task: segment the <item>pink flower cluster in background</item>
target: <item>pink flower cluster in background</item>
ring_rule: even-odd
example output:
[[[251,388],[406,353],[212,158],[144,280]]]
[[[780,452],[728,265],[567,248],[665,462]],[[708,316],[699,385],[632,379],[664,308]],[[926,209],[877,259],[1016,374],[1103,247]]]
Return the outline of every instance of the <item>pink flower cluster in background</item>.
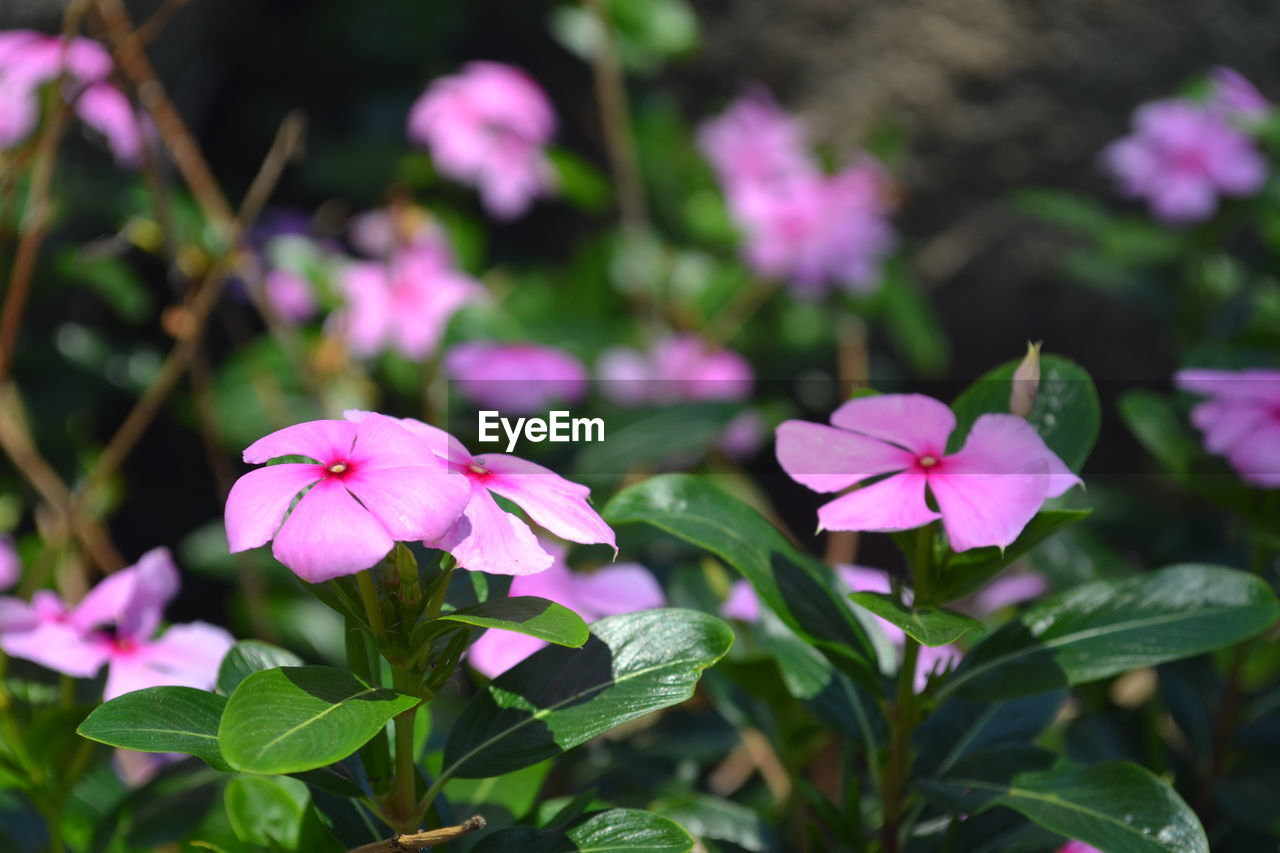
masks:
[[[663,591],[651,573],[639,564],[617,564],[601,568],[589,574],[574,572],[564,561],[563,549],[551,543],[543,543],[555,560],[548,569],[538,574],[516,577],[512,582],[508,596],[535,596],[556,602],[576,612],[588,622],[607,616],[663,607],[665,603]],[[518,633],[491,630],[484,633],[468,651],[468,658],[475,669],[489,678],[494,678],[546,645],[543,641]]]
[[[65,82],[64,94],[81,120],[104,137],[118,162],[124,165],[136,166],[142,158],[144,126],[126,96],[108,80],[113,64],[109,53],[97,42],[77,36],[68,40],[28,30],[0,31],[0,150],[10,148],[28,138],[40,120],[40,88],[62,77]]]
[[[1192,423],[1203,433],[1206,449],[1211,453],[1225,457],[1242,478],[1256,486],[1269,489],[1280,488],[1280,370],[1255,368],[1239,371],[1200,369],[1181,370],[1176,376],[1177,386],[1186,391],[1209,398],[1195,406],[1191,414]]]
[[[36,592],[29,603],[13,598],[0,598],[0,645],[9,656],[30,660],[58,672],[81,678],[95,677],[105,664],[107,671],[104,699],[108,700],[128,692],[154,686],[173,685],[212,690],[222,658],[235,641],[224,629],[201,622],[171,626],[159,632],[164,610],[179,588],[179,575],[167,550],[160,547],[143,555],[135,565],[106,577],[75,605],[69,607],[57,593],[45,590]]]
[[[819,296],[835,285],[854,292],[866,292],[876,288],[881,261],[894,245],[894,233],[888,221],[887,179],[880,165],[868,154],[860,154],[833,175],[825,174],[809,149],[806,135],[798,120],[782,111],[768,93],[759,89],[739,98],[721,116],[703,125],[698,136],[699,146],[710,162],[725,193],[731,216],[742,233],[746,258],[758,274],[792,284],[801,292]]]
[[[580,360],[564,350],[530,343],[505,343],[497,341],[475,341],[454,346],[444,357],[445,370],[459,385],[464,394],[480,406],[518,415],[541,413],[553,404],[578,402],[586,395],[588,377],[587,370]]]
[[[507,220],[522,216],[535,198],[548,194],[553,187],[552,170],[544,150],[554,133],[557,124],[551,104],[539,85],[521,69],[495,62],[479,61],[466,64],[458,73],[435,80],[414,104],[408,119],[408,138],[428,148],[439,172],[477,188],[487,211],[496,218]]]
[[[285,428],[258,440],[244,452],[245,462],[260,463],[285,456],[302,456],[314,461],[274,464],[248,472],[236,482],[227,499],[225,518],[230,551],[239,552],[273,541],[274,556],[303,579],[315,583],[370,568],[387,555],[396,541],[419,541],[452,554],[463,569],[518,575],[537,573],[551,567],[554,558],[540,544],[529,525],[497,504],[494,494],[516,503],[536,524],[561,538],[580,543],[616,545],[613,531],[588,504],[589,490],[533,463],[505,454],[472,455],[449,433],[411,419],[400,420],[370,412],[349,412],[346,420],[313,421]]]
[[[961,450],[947,455],[947,442],[956,425],[955,414],[944,403],[919,394],[885,394],[849,400],[831,415],[832,426],[792,420],[778,426],[776,453],[782,468],[796,481],[818,492],[837,492],[881,475],[892,475],[856,489],[822,506],[817,515],[824,530],[897,531],[921,527],[940,517],[953,551],[1011,544],[1048,498],[1056,497],[1080,482],[1024,418],[1006,414],[984,414],[974,424]],[[934,512],[925,501],[927,487],[940,509]]]
[[[1154,215],[1172,225],[1202,221],[1215,213],[1220,196],[1247,197],[1260,191],[1267,177],[1267,166],[1250,133],[1250,125],[1268,112],[1271,106],[1245,78],[1228,68],[1214,70],[1206,99],[1174,98],[1155,101],[1140,106],[1134,113],[1131,132],[1104,149],[1101,159],[1126,195],[1145,199]]]

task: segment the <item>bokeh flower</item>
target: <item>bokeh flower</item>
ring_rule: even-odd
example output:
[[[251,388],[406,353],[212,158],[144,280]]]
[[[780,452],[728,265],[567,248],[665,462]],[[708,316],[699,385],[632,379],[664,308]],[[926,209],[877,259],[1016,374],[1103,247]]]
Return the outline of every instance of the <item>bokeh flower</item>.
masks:
[[[845,403],[831,415],[832,426],[792,420],[777,427],[777,457],[784,470],[797,481],[818,492],[836,492],[883,474],[893,475],[834,499],[819,509],[819,523],[827,530],[896,531],[920,527],[940,517],[954,551],[1011,544],[1048,498],[1059,496],[1079,481],[1025,419],[1010,414],[985,414],[976,420],[961,450],[948,456],[945,448],[957,421],[946,404],[916,393],[861,397]],[[940,510],[931,509],[924,498],[928,488]]]
[[[534,596],[554,601],[576,612],[588,623],[607,616],[661,607],[666,603],[663,591],[651,573],[643,566],[636,564],[613,564],[589,573],[574,572],[564,561],[564,549],[555,544],[543,542],[555,560],[549,568],[541,573],[514,577],[508,595],[513,596]],[[544,641],[514,632],[489,630],[472,645],[467,654],[472,666],[486,677],[494,678],[546,645]]]
[[[274,557],[307,582],[315,583],[370,568],[388,553],[396,541],[432,540],[452,528],[470,499],[467,479],[453,475],[427,447],[395,419],[365,412],[356,423],[349,420],[318,420],[287,427],[258,440],[243,452],[246,463],[263,463],[282,456],[303,456],[315,461],[274,464],[248,472],[235,483],[228,497],[225,512],[228,545],[233,553],[273,542]]]
[[[752,368],[745,358],[732,350],[710,346],[695,334],[678,334],[661,339],[647,352],[625,347],[616,347],[603,352],[597,365],[597,375],[601,378],[603,394],[614,403],[626,406],[657,405],[704,400],[744,400],[750,395],[755,381]]]
[[[22,567],[20,557],[12,537],[8,535],[0,535],[0,590],[9,589],[17,583],[21,576]]]
[[[1280,370],[1254,368],[1240,371],[1205,369],[1187,369],[1176,373],[1176,384],[1180,389],[1208,398],[1192,409],[1191,421],[1203,434],[1206,449],[1211,453],[1224,457],[1243,479],[1256,486],[1269,489],[1280,488]]]
[[[553,186],[551,168],[543,149],[553,136],[557,124],[551,104],[538,84],[522,70],[502,63],[479,61],[466,64],[459,73],[435,80],[413,106],[408,119],[408,138],[427,147],[439,172],[476,187],[488,212],[499,219],[513,219],[523,214],[535,198],[547,194]]]
[[[571,403],[582,399],[586,392],[588,374],[581,361],[565,350],[529,343],[507,343],[496,341],[475,341],[457,345],[447,352],[444,359],[445,370],[458,384],[464,394],[479,405],[519,415],[543,412],[553,403]]]
[[[1270,112],[1271,106],[1269,102],[1255,86],[1239,72],[1225,66],[1218,66],[1211,70],[1209,77],[1210,91],[1208,100],[1211,107],[1233,117],[1253,121],[1263,118]]]

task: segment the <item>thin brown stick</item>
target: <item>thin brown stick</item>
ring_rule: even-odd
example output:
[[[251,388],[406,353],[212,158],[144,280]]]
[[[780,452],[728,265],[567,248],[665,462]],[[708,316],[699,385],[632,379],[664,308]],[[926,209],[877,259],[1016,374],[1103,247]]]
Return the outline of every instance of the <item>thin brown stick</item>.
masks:
[[[383,840],[352,849],[349,853],[405,853],[405,851],[415,851],[450,842],[482,829],[487,825],[483,816],[475,815],[459,825],[411,834],[400,834],[391,839]]]

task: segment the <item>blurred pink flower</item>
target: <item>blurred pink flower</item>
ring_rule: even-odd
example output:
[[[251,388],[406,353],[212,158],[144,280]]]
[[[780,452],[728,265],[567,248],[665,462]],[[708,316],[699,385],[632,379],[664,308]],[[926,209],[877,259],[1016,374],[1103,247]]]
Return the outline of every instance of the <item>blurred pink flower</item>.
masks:
[[[276,268],[269,271],[266,275],[264,281],[266,299],[278,317],[290,324],[302,323],[314,316],[317,308],[316,300],[310,283],[304,276],[285,269]]]
[[[981,614],[988,614],[1036,598],[1048,590],[1048,584],[1044,576],[1033,571],[1004,575],[994,580],[973,596],[971,609]]]
[[[806,135],[800,121],[782,110],[767,90],[756,88],[736,100],[719,116],[704,123],[697,133],[698,146],[713,168],[729,196],[735,196],[740,188],[746,191],[797,177],[814,175],[819,170],[809,152]]]
[[[0,535],[0,590],[7,589],[15,585],[21,577],[22,566],[18,552],[12,537],[7,535]]]
[[[586,394],[587,370],[579,359],[564,350],[528,343],[511,344],[494,341],[477,341],[457,345],[447,352],[444,361],[445,369],[459,384],[463,392],[479,405],[519,415],[543,412],[552,404],[577,402]]]
[[[1080,481],[1048,447],[1030,423],[1012,414],[984,414],[976,420],[961,450],[946,456],[946,444],[957,422],[946,404],[919,394],[888,394],[856,398],[845,403],[831,415],[832,426],[792,420],[778,426],[776,453],[782,468],[795,480],[818,492],[836,492],[882,474],[894,475],[836,498],[819,509],[820,526],[829,530],[894,531],[920,527],[940,517],[954,551],[987,546],[1005,547],[1014,541],[1047,498],[1058,496]],[[927,485],[941,512],[930,509],[925,500]]]
[[[146,687],[170,685],[212,689],[221,660],[235,640],[222,628],[199,622],[172,626],[156,637],[165,607],[178,590],[179,576],[167,549],[157,548],[143,555],[135,565],[110,575],[91,590],[76,606],[68,608],[56,592],[37,591],[29,606],[30,624],[28,628],[5,632],[1,641],[5,652],[75,677],[94,677],[104,664],[109,668],[104,693],[105,700]]]
[[[1219,196],[1249,196],[1260,190],[1267,176],[1267,165],[1248,134],[1233,126],[1228,117],[1210,106],[1185,99],[1169,99],[1144,104],[1134,114],[1131,133],[1107,146],[1101,158],[1127,195],[1145,198],[1155,216],[1174,225],[1206,219],[1216,211]]]
[[[459,181],[477,186],[486,209],[498,219],[513,219],[524,213],[534,198],[546,194],[552,187],[551,169],[543,150],[555,131],[555,117],[549,100],[535,81],[519,68],[493,62],[470,62],[459,73],[435,80],[413,106],[408,119],[408,137],[428,148],[439,171]]]
[[[135,167],[141,161],[144,125],[125,95],[106,80],[113,66],[109,53],[98,43],[77,36],[64,43],[62,38],[27,30],[0,31],[0,150],[24,140],[34,128],[39,116],[38,88],[55,80],[64,70],[67,83],[66,97],[73,102],[76,113],[86,124],[103,135],[118,162]]]
[[[583,544],[609,544],[617,552],[614,532],[588,504],[589,488],[562,478],[543,466],[506,454],[471,455],[461,442],[445,431],[408,418],[400,422],[453,471],[463,474],[470,485],[470,498],[462,517],[445,533],[423,537],[428,547],[439,548],[452,554],[464,569],[511,575],[529,575],[547,570],[555,559],[538,541],[529,525],[497,504],[492,495],[500,496],[518,505],[534,523],[563,539]],[[349,413],[348,417],[359,417],[359,413]]]
[[[607,616],[661,607],[666,603],[663,592],[653,575],[644,567],[637,564],[616,564],[585,574],[572,571],[563,560],[563,549],[551,543],[543,543],[553,555],[554,563],[543,573],[514,577],[508,595],[513,596],[535,596],[556,602],[576,612],[588,622]],[[487,677],[494,678],[546,645],[543,641],[514,632],[488,630],[470,647],[468,657],[473,667]]]
[[[1239,371],[1204,369],[1185,369],[1176,374],[1176,384],[1180,389],[1209,398],[1192,409],[1191,422],[1203,433],[1206,449],[1211,453],[1225,457],[1243,479],[1258,487],[1270,489],[1280,488],[1280,370],[1255,368]]]
[[[348,420],[318,420],[287,427],[258,440],[243,452],[246,463],[264,463],[287,454],[308,457],[315,462],[274,464],[248,472],[235,483],[226,501],[225,518],[229,548],[234,554],[273,541],[273,556],[305,581],[315,583],[368,569],[384,557],[397,541],[432,539],[445,533],[459,518],[470,496],[466,479],[455,475],[396,419],[365,412],[355,424]],[[294,499],[305,490],[305,494],[290,511]]]
[[[1080,841],[1073,840],[1068,842],[1059,849],[1056,853],[1104,853],[1104,851]]]
[[[1228,67],[1218,66],[1211,70],[1209,78],[1210,86],[1209,103],[1212,108],[1222,111],[1228,116],[1251,120],[1263,118],[1270,112],[1271,106],[1269,102],[1253,84],[1240,73]]]
[[[678,334],[659,340],[648,353],[628,348],[612,348],[601,355],[596,371],[603,384],[603,393],[618,405],[633,406],[704,400],[742,400],[750,395],[754,382],[753,371],[745,358],[732,350],[709,347],[697,334]]]

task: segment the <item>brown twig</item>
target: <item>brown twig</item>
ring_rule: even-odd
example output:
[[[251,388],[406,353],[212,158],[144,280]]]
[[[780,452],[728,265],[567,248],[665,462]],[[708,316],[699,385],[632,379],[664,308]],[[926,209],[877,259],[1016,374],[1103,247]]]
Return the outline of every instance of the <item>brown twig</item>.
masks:
[[[398,835],[391,839],[383,840],[352,849],[349,853],[404,853],[404,851],[415,851],[450,842],[482,829],[487,825],[483,816],[476,815],[458,825],[417,833]]]

